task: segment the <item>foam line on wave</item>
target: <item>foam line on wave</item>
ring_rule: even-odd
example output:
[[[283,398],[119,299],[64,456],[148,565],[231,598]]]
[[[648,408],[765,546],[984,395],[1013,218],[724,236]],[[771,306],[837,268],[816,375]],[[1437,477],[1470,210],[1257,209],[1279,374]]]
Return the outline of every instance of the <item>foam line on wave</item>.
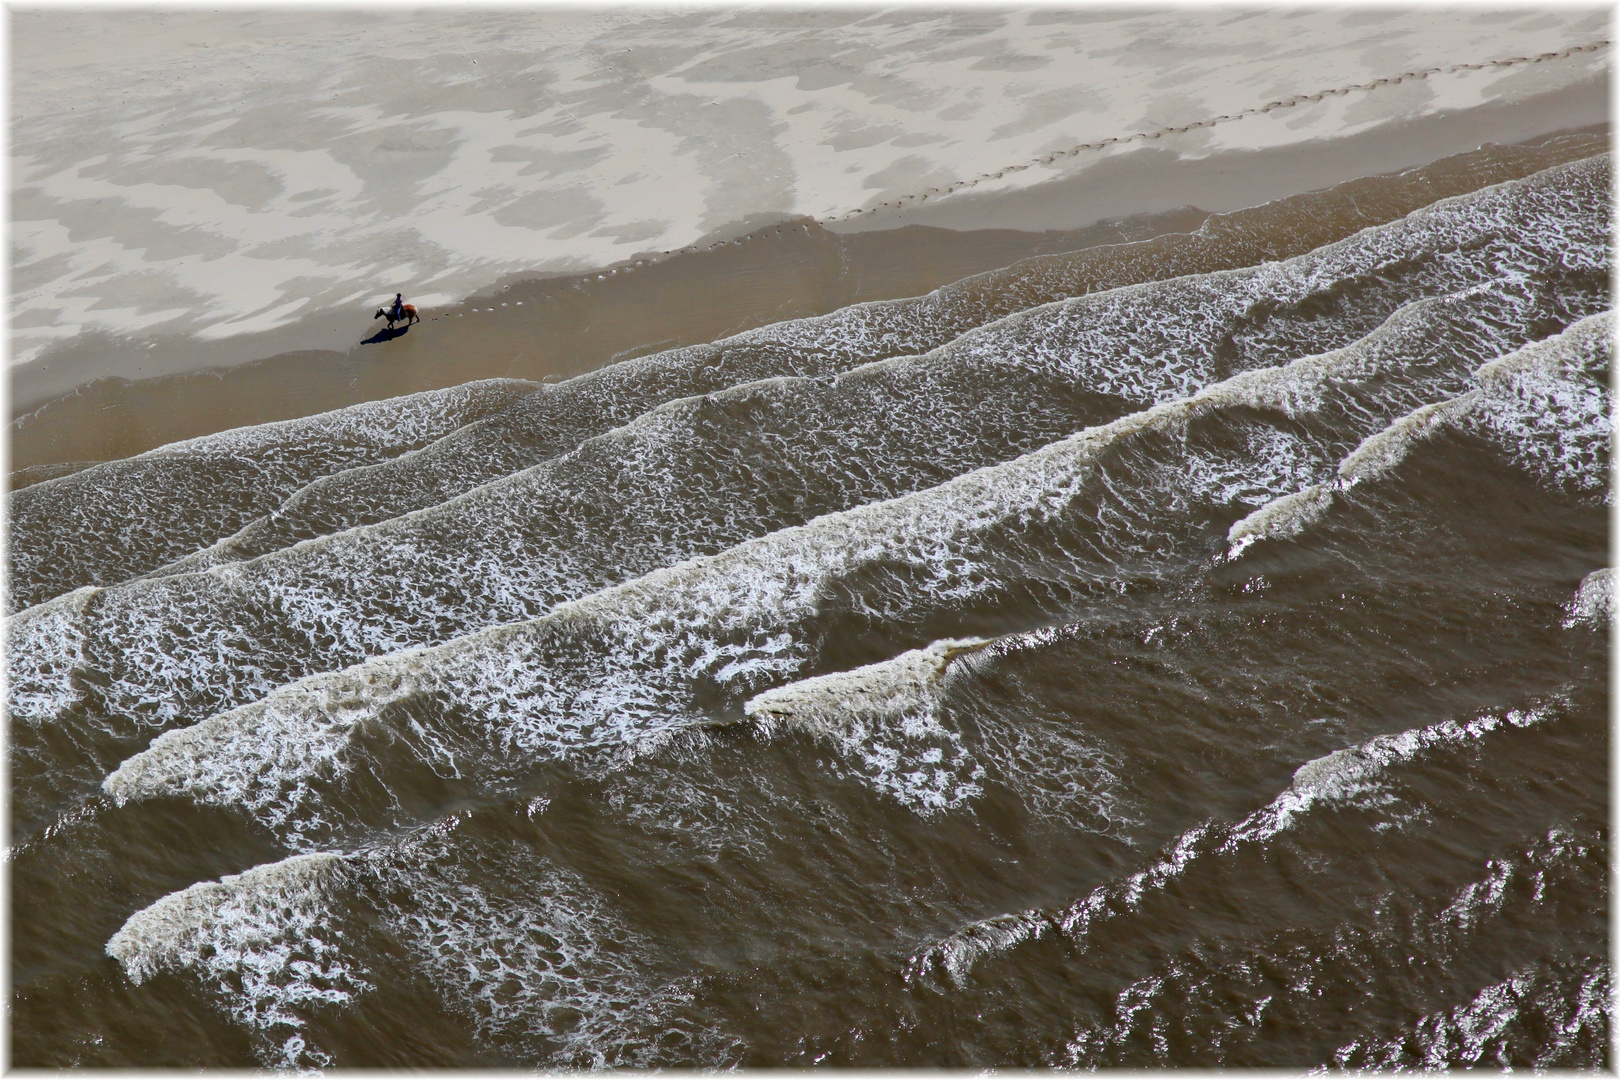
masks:
[[[330,917],[331,898],[341,889],[348,872],[342,857],[325,852],[303,854],[171,893],[130,916],[106,944],[106,953],[121,965],[127,978],[138,986],[159,973],[192,972],[217,998],[230,1018],[255,1038],[257,1052],[266,1065],[288,1068],[328,1067],[335,1063],[327,1052],[305,1041],[303,1011],[311,1006],[341,1006],[374,987],[372,974],[346,953],[341,932]]]
[[[1486,1049],[1553,1065],[1579,1047],[1588,1055],[1602,1046],[1586,1028],[1596,1016],[1580,991],[1553,1009],[1548,982],[1566,982],[1569,971],[1591,975],[1593,959],[1545,963],[1543,950],[1552,944],[1543,933],[1527,966],[1524,924],[1556,925],[1603,885],[1602,832],[1554,827],[1527,844],[1521,839],[1484,860],[1483,871],[1453,893],[1428,891],[1423,880],[1380,894],[1375,904],[1345,904],[1336,896],[1323,905],[1346,908],[1339,917],[1293,922],[1276,932],[1220,942],[1203,935],[1179,946],[1117,992],[1111,1007],[1085,1009],[1073,1035],[1048,1063],[1066,1068],[1190,1064],[1185,1047],[1179,1055],[1148,1035],[1153,1026],[1187,1024],[1186,1037],[1199,1045],[1193,1062],[1273,1061],[1277,1064],[1441,1068],[1487,1063]],[[1532,993],[1516,978],[1478,991],[1480,970],[1501,965],[1538,973],[1541,993]],[[1358,983],[1369,970],[1401,972],[1399,1004]],[[1409,1031],[1392,1039],[1384,1033],[1400,1029],[1402,1016],[1456,1000],[1460,992],[1474,1001],[1421,1018]],[[1536,1014],[1575,1021],[1558,1038],[1543,1040]],[[1384,1008],[1345,1009],[1345,998],[1379,998]],[[1514,1060],[1505,1055],[1495,1062],[1506,1067]]]
[[[446,1008],[462,1016],[486,1047],[560,1068],[645,1067],[734,1061],[739,1049],[720,1032],[700,1029],[680,1014],[692,998],[688,982],[661,980],[653,971],[654,946],[619,920],[602,897],[574,875],[527,851],[458,837],[459,819],[454,816],[381,848],[351,854],[319,853],[299,855],[169,894],[129,917],[105,948],[136,986],[162,971],[196,979],[232,1020],[248,1031],[264,1064],[283,1067],[329,1067],[340,1062],[303,1037],[311,1009],[351,1008],[397,974],[368,965],[366,957],[393,952],[368,942],[374,924],[406,950],[409,968],[435,988]]]
[[[309,417],[235,429],[165,445],[130,458],[103,463],[8,494],[10,610],[22,609],[83,585],[113,583],[157,567],[237,529],[319,475],[413,450],[535,391],[536,384],[520,380],[494,379],[346,407]]]
[[[554,757],[637,752],[690,724],[707,722],[688,689],[699,679],[745,697],[753,688],[795,676],[814,656],[804,634],[827,593],[874,564],[900,568],[928,583],[928,590],[866,595],[863,602],[903,619],[908,607],[969,599],[1000,590],[1003,558],[1016,567],[1054,557],[1018,548],[1017,533],[1061,517],[1105,461],[1141,439],[1178,434],[1197,419],[1237,409],[1270,409],[1301,416],[1320,406],[1325,391],[1354,399],[1355,379],[1377,382],[1393,365],[1368,362],[1366,345],[1234,377],[1203,392],[1092,428],[1005,464],[974,471],[926,491],[835,513],[559,606],[541,619],[491,628],[440,645],[379,658],[337,673],[309,677],[190,728],[168,732],[109,776],[103,787],[119,801],[164,793],[241,807],[277,830],[328,827],[317,789],[337,791],[354,778],[356,733],[390,715],[413,752],[452,771],[526,769]],[[444,707],[473,720],[469,728],[433,718]],[[1139,541],[1137,520],[1124,519],[1120,543]],[[1286,467],[1268,483],[1285,491],[1294,474]],[[1186,556],[1190,567],[1206,558],[1196,537]],[[1073,574],[1075,553],[1057,559]],[[1358,418],[1377,423],[1377,409]],[[1096,573],[1118,573],[1106,563]]]
[[[1562,1069],[1598,1071],[1609,1057],[1613,1019],[1612,970],[1607,962],[1593,958],[1582,964],[1540,961],[1523,966],[1508,977],[1482,988],[1470,1001],[1420,1018],[1407,1033],[1389,1037],[1356,1039],[1334,1052],[1331,1067],[1345,1071],[1432,1072],[1461,1068],[1509,1069],[1526,1063],[1535,1070]]]
[[[291,543],[418,510],[569,449],[582,439],[621,423],[661,401],[776,375],[826,376],[883,357],[925,352],[1006,314],[1059,299],[1153,279],[1201,273],[1299,254],[1359,228],[1384,224],[1457,187],[1500,178],[1520,159],[1499,148],[1509,161],[1489,161],[1454,178],[1440,168],[1350,182],[1328,191],[1212,218],[1193,233],[1028,260],[944,287],[920,298],[853,305],[828,315],[756,329],[716,343],[672,350],[589,373],[548,389],[554,396],[532,395],[499,417],[480,422],[410,455],[319,480],[290,497],[276,512],[157,573],[185,572],[252,557]]]
[[[963,927],[917,950],[905,963],[902,976],[910,983],[944,976],[950,986],[965,988],[976,965],[988,958],[1047,936],[1063,937],[1073,948],[1084,949],[1094,929],[1109,921],[1133,916],[1147,895],[1160,892],[1186,878],[1193,865],[1229,858],[1240,848],[1263,848],[1314,814],[1340,807],[1376,808],[1380,800],[1383,779],[1389,771],[1435,754],[1454,754],[1472,748],[1494,734],[1538,725],[1557,715],[1563,702],[1555,700],[1533,707],[1479,715],[1463,722],[1451,719],[1390,735],[1381,735],[1299,766],[1288,787],[1264,806],[1233,823],[1205,821],[1185,831],[1148,867],[1092,889],[1087,895],[1061,908],[1039,908],[991,917]]]
[[[1418,444],[1440,431],[1470,422],[1486,431],[1523,466],[1555,486],[1611,499],[1607,473],[1610,428],[1607,377],[1616,320],[1612,311],[1586,317],[1558,335],[1481,366],[1474,375],[1481,388],[1452,399],[1423,406],[1368,439],[1342,461],[1335,478],[1277,499],[1232,525],[1228,535],[1228,558],[1234,558],[1256,541],[1295,536],[1325,515],[1341,492],[1394,470]]]
[[[983,791],[978,782],[984,775],[958,734],[942,724],[934,709],[943,690],[942,682],[953,661],[991,643],[984,638],[945,639],[879,663],[790,683],[755,696],[744,705],[744,713],[767,734],[780,730],[801,730],[830,745],[864,773],[870,783],[924,814],[956,808]]]
[[[973,382],[973,372],[998,371],[1015,362],[1055,379],[1144,404],[1193,389],[1237,366],[1313,351],[1306,345],[1320,342],[1326,325],[1320,316],[1274,332],[1275,341],[1250,325],[1238,360],[1228,356],[1217,362],[1214,353],[1228,347],[1210,333],[1212,320],[1232,332],[1251,318],[1265,321],[1267,306],[1333,291],[1336,279],[1381,281],[1391,264],[1410,266],[1412,249],[1472,245],[1504,228],[1501,218],[1514,219],[1513,210],[1501,208],[1505,188],[1463,199],[1449,226],[1447,215],[1434,209],[1286,263],[1116,290],[1024,312],[970,334],[931,355],[880,362],[843,377],[852,380],[912,378],[923,388],[942,371],[961,369],[963,381]],[[367,626],[365,618],[345,616],[348,607],[411,585],[431,565],[447,581],[462,581],[460,602],[469,611],[439,612],[449,594],[443,588],[424,590],[423,596],[395,607],[431,615],[441,624],[437,639],[487,623],[526,617],[557,601],[609,583],[600,570],[557,586],[523,580],[527,575],[545,579],[549,572],[521,550],[528,543],[509,519],[523,520],[525,501],[556,498],[561,505],[576,497],[546,485],[551,472],[530,472],[474,491],[428,515],[326,541],[311,541],[288,552],[287,558],[318,563],[348,545],[356,548],[375,540],[370,553],[317,591],[320,595],[301,598],[296,584],[260,599],[265,606],[292,605],[306,625],[295,627],[295,636],[326,642],[327,661],[354,662],[369,654],[435,639],[408,623]],[[1561,192],[1547,204],[1528,208],[1525,228],[1543,233],[1565,262],[1576,252],[1576,261],[1607,265],[1607,235],[1584,195],[1592,176],[1604,174],[1604,163],[1591,161],[1521,183],[1514,191],[1532,191],[1550,185]],[[943,462],[954,470],[984,463],[982,447],[991,440],[963,437],[947,455],[942,449],[915,455],[936,471]],[[652,534],[643,545],[625,544],[617,563],[636,572],[646,570],[645,552],[673,560],[695,553]],[[179,717],[186,688],[163,685],[161,678],[151,685],[151,706],[144,691],[135,695],[137,709],[156,709],[156,719],[169,724]],[[413,534],[445,529],[471,532],[438,547],[463,549],[478,566],[474,576],[412,538]],[[883,497],[916,484],[926,470],[908,479],[885,466],[876,469],[876,482],[852,489],[844,498],[850,501]],[[244,565],[240,577],[221,570],[206,589],[262,582],[270,576],[296,574],[273,561]],[[1008,393],[1034,394],[1033,402],[1003,426],[1019,430],[1055,397],[1014,378]],[[1439,268],[1443,279],[1423,282],[1427,287],[1464,286],[1481,272],[1474,263],[1455,264]],[[723,521],[707,526],[708,532],[733,540],[786,523],[765,517],[747,528]],[[137,668],[160,647],[157,643],[123,640],[115,650]],[[910,440],[918,448],[951,434],[935,425],[913,423]],[[491,556],[487,536],[503,531],[512,540],[520,569],[508,554]],[[824,393],[805,383],[796,392],[831,401],[844,391],[843,379]],[[189,611],[175,616],[186,636],[209,621]],[[1393,295],[1358,318],[1373,321],[1403,297]],[[598,446],[633,445],[634,424]],[[263,656],[257,652],[233,666],[240,672],[257,673]],[[842,453],[822,471],[836,474],[860,454]],[[1593,219],[1592,227],[1575,230],[1568,220],[1584,208]],[[1168,326],[1163,309],[1185,308],[1184,325]],[[650,503],[668,495],[665,485],[632,501]],[[983,408],[962,408],[969,422],[982,422],[988,414]],[[670,413],[655,410],[641,427],[669,421]],[[154,610],[163,608],[164,585],[153,582]],[[1523,237],[1510,241],[1499,259],[1511,260]],[[1475,252],[1486,265],[1499,260],[1487,247]],[[1353,318],[1337,334],[1348,338],[1359,328]],[[920,401],[889,406],[920,408],[929,402],[919,389]],[[254,676],[259,692],[269,687],[260,684],[276,675]],[[735,397],[723,393],[713,401],[723,407]],[[1116,355],[1123,348],[1133,362],[1120,364]],[[695,428],[688,438],[714,440]],[[368,572],[378,582],[374,588],[362,584]],[[283,667],[283,681],[302,673]],[[485,521],[471,518],[486,503]],[[757,387],[737,390],[744,395],[763,392]],[[1077,426],[1088,418],[1077,413],[1071,421]],[[192,587],[183,582],[173,586],[176,593]],[[389,559],[399,563],[398,571],[388,571]],[[694,398],[677,409],[700,406]],[[1503,314],[1509,322],[1529,316]],[[1576,230],[1587,246],[1574,243]],[[1268,325],[1279,326],[1276,312]],[[963,453],[980,452],[977,461]],[[571,559],[589,557],[570,551]]]
[[[1612,354],[1616,323],[1612,310],[1588,317],[1552,339],[1482,366],[1475,374],[1483,393],[1481,407],[1470,417],[1473,425],[1499,445],[1522,467],[1539,477],[1546,485],[1579,498],[1614,504],[1610,467],[1614,423],[1611,404]]]
[[[74,671],[88,667],[85,609],[103,591],[98,586],[85,586],[28,608],[5,619],[8,712],[13,719],[59,714],[75,696],[70,686]]]

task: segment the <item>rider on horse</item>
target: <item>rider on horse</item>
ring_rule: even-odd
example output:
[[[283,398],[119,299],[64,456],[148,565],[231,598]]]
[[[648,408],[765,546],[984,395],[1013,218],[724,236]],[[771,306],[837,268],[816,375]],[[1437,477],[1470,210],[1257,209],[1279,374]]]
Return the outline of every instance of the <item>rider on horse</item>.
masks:
[[[408,328],[412,323],[421,321],[416,309],[413,305],[403,303],[403,295],[397,293],[393,302],[390,306],[378,309],[374,315],[373,319],[384,318],[388,319],[388,327],[391,332],[395,323],[404,320]]]

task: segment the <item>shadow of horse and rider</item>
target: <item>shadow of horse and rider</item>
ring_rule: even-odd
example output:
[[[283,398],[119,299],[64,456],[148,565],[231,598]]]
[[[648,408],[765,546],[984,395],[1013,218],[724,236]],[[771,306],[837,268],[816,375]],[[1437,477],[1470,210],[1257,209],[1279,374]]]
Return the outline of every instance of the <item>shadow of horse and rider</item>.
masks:
[[[407,333],[411,324],[422,321],[414,305],[402,304],[394,308],[379,308],[372,319],[387,319],[386,326],[371,337],[362,340],[361,344],[376,344],[392,340]],[[404,322],[404,327],[396,328],[396,323]]]

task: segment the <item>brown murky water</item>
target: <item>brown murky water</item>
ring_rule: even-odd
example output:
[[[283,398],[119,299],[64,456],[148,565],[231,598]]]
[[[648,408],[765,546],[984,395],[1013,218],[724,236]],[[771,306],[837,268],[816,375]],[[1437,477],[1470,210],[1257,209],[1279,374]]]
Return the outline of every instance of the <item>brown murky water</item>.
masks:
[[[24,1065],[293,1066],[883,1065],[1609,1067],[1607,716],[1611,163],[1595,135],[1478,153],[1205,222],[1195,231],[1031,259],[910,301],[770,310],[756,298],[728,341],[653,352],[550,385],[492,365],[472,387],[399,383],[420,395],[231,433],[33,483],[9,497],[15,613],[9,621],[13,1062]],[[570,303],[540,283],[497,294],[546,311]]]

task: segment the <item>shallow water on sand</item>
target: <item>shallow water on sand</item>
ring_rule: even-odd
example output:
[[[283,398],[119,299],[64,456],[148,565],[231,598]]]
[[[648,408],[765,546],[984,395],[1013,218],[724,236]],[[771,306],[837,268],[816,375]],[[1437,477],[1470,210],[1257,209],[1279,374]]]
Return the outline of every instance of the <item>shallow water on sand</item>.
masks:
[[[1611,162],[1594,138],[1478,154],[1204,222],[1197,231],[1033,259],[909,300],[857,306],[629,360],[557,384],[494,382],[217,435],[33,484],[11,495],[14,607],[9,623],[13,1061],[36,1066],[950,1066],[1609,1067],[1607,915]]]

